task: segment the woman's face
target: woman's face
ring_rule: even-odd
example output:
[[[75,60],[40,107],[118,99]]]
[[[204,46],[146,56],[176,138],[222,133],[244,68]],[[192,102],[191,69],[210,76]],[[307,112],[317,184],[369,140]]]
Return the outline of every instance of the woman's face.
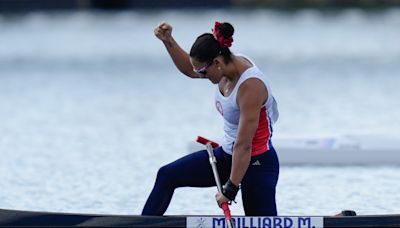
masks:
[[[218,70],[216,64],[217,64],[217,60],[215,59],[211,62],[200,62],[194,58],[190,58],[191,63],[193,67],[193,71],[205,78],[207,78],[214,84],[218,84],[222,77],[222,74],[220,70]]]

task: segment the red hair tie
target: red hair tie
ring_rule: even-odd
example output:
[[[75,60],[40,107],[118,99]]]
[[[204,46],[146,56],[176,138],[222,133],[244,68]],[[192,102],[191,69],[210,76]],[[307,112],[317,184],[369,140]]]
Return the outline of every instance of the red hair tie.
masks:
[[[221,23],[217,21],[215,23],[214,29],[212,29],[214,37],[218,42],[222,48],[227,48],[231,47],[233,42],[233,38],[232,36],[229,38],[225,38],[221,33],[219,27],[220,29]]]

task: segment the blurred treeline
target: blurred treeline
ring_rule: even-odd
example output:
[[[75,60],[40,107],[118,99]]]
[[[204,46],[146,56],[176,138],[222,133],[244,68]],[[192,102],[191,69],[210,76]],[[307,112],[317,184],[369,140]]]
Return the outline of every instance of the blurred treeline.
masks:
[[[357,8],[368,9],[382,9],[392,7],[400,7],[400,0],[200,0],[114,0],[0,0],[0,13],[11,12],[53,10],[85,10],[89,9],[112,10],[139,9],[166,9],[203,8],[266,8],[288,10],[308,8],[327,9]]]

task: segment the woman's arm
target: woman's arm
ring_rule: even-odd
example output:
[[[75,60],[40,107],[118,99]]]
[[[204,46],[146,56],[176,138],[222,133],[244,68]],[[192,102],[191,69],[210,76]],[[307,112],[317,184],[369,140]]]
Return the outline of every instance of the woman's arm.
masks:
[[[262,106],[268,98],[268,93],[264,84],[258,78],[250,78],[241,84],[238,91],[237,100],[240,110],[240,117],[237,137],[234,146],[233,151],[232,166],[229,181],[225,184],[224,188],[226,196],[220,193],[217,193],[216,198],[217,202],[220,207],[222,203],[230,201],[227,197],[234,198],[238,190],[238,188],[247,170],[251,160],[252,142],[255,134],[258,127],[260,112]],[[226,185],[228,189],[225,189]],[[231,186],[233,183],[234,187]]]
[[[172,26],[167,23],[168,22],[162,22],[155,28],[154,32],[155,36],[161,40],[164,44],[175,65],[181,72],[189,77],[194,78],[199,78],[200,76],[196,73],[193,70],[192,64],[190,62],[190,58],[188,53],[184,51],[174,39],[172,36]]]
[[[252,149],[252,142],[258,126],[261,107],[265,102],[267,100],[268,94],[266,87],[258,78],[250,78],[243,83],[239,88],[237,98],[237,102],[240,109],[240,117],[237,137],[234,145],[232,163],[232,167],[230,176],[230,180],[234,185],[239,186],[246,172],[250,162]]]

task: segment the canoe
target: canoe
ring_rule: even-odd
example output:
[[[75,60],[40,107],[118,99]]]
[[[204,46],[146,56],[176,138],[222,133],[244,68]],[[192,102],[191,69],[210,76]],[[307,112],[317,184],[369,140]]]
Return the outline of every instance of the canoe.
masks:
[[[176,216],[149,216],[127,215],[86,214],[70,213],[42,212],[1,209],[0,209],[0,227],[7,226],[15,226],[22,227],[26,226],[47,227],[55,227],[59,226],[68,227],[82,226],[91,227],[154,227],[175,227],[179,228],[188,227],[225,227],[225,221],[223,216],[186,216],[182,215]],[[373,215],[351,216],[288,216],[266,217],[255,217],[233,216],[237,228],[279,227],[349,227],[400,227],[400,213],[393,215]]]

